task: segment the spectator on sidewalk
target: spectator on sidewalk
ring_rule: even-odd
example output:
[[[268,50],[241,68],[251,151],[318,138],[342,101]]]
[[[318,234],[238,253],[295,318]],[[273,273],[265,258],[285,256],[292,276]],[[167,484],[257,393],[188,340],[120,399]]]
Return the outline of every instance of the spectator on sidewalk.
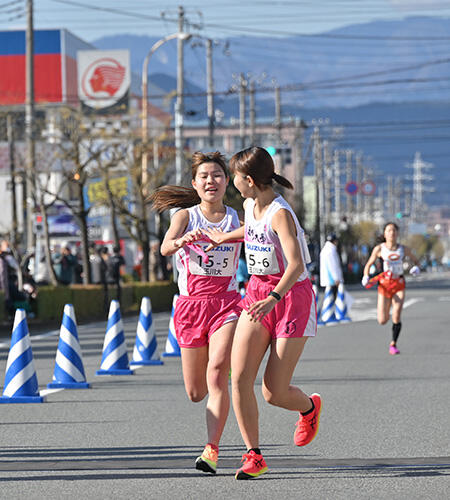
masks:
[[[120,246],[114,246],[113,250],[113,254],[108,258],[107,263],[107,283],[116,285],[117,291],[117,299],[120,303],[121,299],[121,277],[125,271],[125,261],[124,257],[120,253]]]
[[[71,252],[70,246],[66,244],[61,251],[57,251],[53,254],[52,259],[56,276],[59,283],[64,285],[68,285],[74,282],[74,270],[77,264],[77,259]]]
[[[320,287],[331,287],[335,298],[337,293],[337,289],[340,283],[343,283],[343,276],[342,267],[337,247],[339,242],[336,234],[332,233],[327,236],[327,240],[320,253]]]

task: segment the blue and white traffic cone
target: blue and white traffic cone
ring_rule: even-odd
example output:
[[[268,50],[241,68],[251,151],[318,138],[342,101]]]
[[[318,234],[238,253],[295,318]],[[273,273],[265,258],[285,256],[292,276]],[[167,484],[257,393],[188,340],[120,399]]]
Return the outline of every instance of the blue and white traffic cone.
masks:
[[[87,383],[83,365],[81,350],[78,337],[76,319],[73,304],[65,304],[62,322],[60,330],[60,335],[56,357],[53,377],[53,381],[46,386],[49,388],[89,388],[89,384]]]
[[[312,286],[315,298],[316,316],[318,326],[323,324],[321,321],[320,316],[319,297],[319,291],[317,286],[314,282],[312,285]]]
[[[110,305],[106,333],[104,341],[102,359],[100,369],[96,371],[96,375],[132,375],[133,371],[129,367],[128,358],[125,341],[123,325],[121,317],[119,300],[112,300]]]
[[[45,398],[39,395],[37,375],[35,370],[30,338],[26,318],[26,313],[24,309],[17,309],[15,315],[10,347],[6,368],[3,395],[0,398],[0,403],[39,403],[45,401]]]
[[[351,320],[348,314],[347,306],[345,296],[345,290],[344,286],[341,282],[338,287],[337,297],[336,299],[335,310],[336,320],[340,322],[350,322]]]
[[[329,325],[327,324],[337,323],[334,311],[335,303],[334,295],[331,286],[326,286],[321,310],[321,324]]]
[[[164,363],[159,359],[159,355],[157,351],[157,343],[154,326],[152,318],[152,311],[151,300],[147,297],[143,297],[141,303],[139,319],[137,328],[136,337],[132,360],[129,365],[161,365]]]
[[[175,294],[173,299],[171,316],[169,324],[169,329],[165,347],[165,352],[161,355],[164,357],[180,357],[181,353],[180,348],[178,344],[175,332],[174,323],[174,315],[176,302],[178,298],[178,294]]]

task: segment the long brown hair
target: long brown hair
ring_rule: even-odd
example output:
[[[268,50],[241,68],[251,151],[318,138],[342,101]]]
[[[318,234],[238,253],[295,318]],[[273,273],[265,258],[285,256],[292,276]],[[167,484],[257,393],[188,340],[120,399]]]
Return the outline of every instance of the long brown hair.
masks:
[[[273,160],[271,156],[264,148],[254,146],[241,151],[232,156],[230,163],[230,168],[233,173],[237,171],[242,174],[251,176],[258,188],[262,189],[266,186],[272,186],[272,180],[274,180],[279,184],[286,188],[293,189],[293,187],[289,180],[282,176],[275,173]]]
[[[159,188],[151,195],[150,195],[146,201],[152,204],[152,208],[159,212],[172,208],[188,208],[198,204],[202,201],[193,187],[185,187],[174,185],[167,185]],[[220,166],[227,178],[229,177],[226,164],[225,157],[219,151],[206,153],[195,152],[192,157],[192,179],[195,179],[199,166],[205,163],[213,162]]]

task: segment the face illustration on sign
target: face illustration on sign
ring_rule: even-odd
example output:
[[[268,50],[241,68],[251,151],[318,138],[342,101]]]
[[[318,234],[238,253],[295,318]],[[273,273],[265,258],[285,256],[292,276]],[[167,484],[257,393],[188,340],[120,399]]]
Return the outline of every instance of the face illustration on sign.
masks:
[[[96,109],[100,109],[112,106],[122,99],[129,89],[130,83],[130,78],[127,60],[118,53],[116,58],[113,54],[105,54],[104,51],[90,51],[86,54],[82,54],[79,58],[79,91],[81,100],[88,106]]]
[[[93,72],[91,77],[89,83],[94,93],[97,94],[105,92],[110,96],[114,96],[120,87],[124,79],[125,73],[125,67],[122,66],[117,62],[116,66],[112,66],[99,61],[99,63]],[[91,96],[95,98],[95,95]]]

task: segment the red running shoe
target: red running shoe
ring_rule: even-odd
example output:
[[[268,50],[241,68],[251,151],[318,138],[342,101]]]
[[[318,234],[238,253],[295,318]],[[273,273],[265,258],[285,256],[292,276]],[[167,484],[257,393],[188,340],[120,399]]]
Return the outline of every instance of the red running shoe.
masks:
[[[318,432],[322,405],[320,394],[313,394],[309,397],[313,402],[315,407],[312,412],[305,416],[300,413],[300,415],[294,435],[294,443],[298,446],[304,446],[310,443],[316,436]]]
[[[210,444],[207,444],[204,449],[202,455],[197,458],[195,464],[197,469],[209,473],[216,474],[217,465],[218,459],[218,451],[212,448]]]
[[[252,450],[242,456],[242,461],[244,464],[241,468],[236,471],[235,479],[240,480],[248,479],[252,479],[258,477],[268,471],[268,468],[264,459],[262,455],[256,453],[256,452]]]

